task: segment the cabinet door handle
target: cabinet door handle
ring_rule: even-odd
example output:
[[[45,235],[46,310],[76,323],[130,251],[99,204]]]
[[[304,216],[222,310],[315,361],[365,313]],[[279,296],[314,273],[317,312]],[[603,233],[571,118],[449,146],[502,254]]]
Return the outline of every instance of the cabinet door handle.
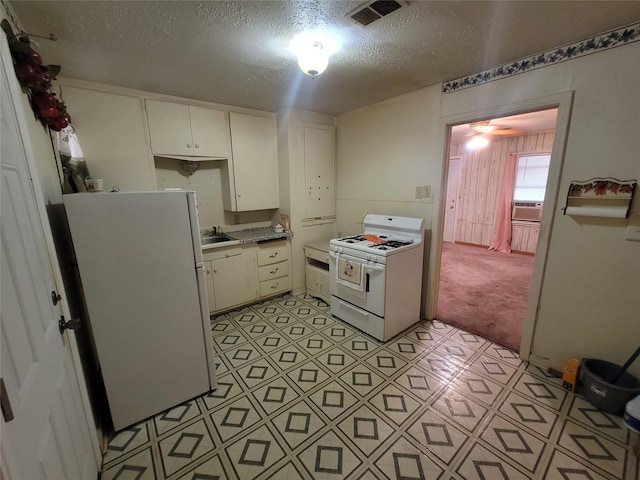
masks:
[[[274,268],[276,269],[270,271],[271,274],[274,274],[278,272],[279,268],[278,266],[277,268]]]
[[[273,254],[269,255],[269,258],[275,258],[277,256],[278,252],[274,252]]]
[[[191,148],[191,144],[188,143],[187,146],[187,148]]]
[[[217,273],[217,268],[214,268],[213,271],[215,273]]]
[[[199,144],[195,144],[195,148],[199,148]]]
[[[275,284],[270,287],[271,289],[275,289],[278,288],[279,284],[280,283],[277,283]]]

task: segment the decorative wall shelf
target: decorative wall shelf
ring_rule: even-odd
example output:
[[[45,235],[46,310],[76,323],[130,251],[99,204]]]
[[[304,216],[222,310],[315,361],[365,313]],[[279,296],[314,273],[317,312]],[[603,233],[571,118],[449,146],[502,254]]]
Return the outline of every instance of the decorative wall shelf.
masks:
[[[637,185],[637,180],[626,180],[622,181],[611,177],[599,177],[584,181],[574,181],[570,184],[567,196],[567,200],[564,215],[612,218],[627,218],[632,201]]]

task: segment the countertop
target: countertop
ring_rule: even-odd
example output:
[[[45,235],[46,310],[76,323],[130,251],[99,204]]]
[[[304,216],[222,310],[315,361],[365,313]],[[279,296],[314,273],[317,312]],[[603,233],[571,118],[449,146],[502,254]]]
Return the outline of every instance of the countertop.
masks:
[[[259,228],[254,228],[235,231],[225,231],[224,234],[234,240],[230,241],[217,243],[202,246],[203,250],[225,247],[241,244],[260,242],[264,241],[290,238],[293,236],[293,232],[274,233],[273,227],[257,227]]]

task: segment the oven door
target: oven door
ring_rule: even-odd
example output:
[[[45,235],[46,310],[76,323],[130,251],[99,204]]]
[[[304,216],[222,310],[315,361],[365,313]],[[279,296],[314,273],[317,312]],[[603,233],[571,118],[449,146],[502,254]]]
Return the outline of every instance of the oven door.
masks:
[[[350,255],[330,252],[330,289],[331,295],[372,313],[380,317],[384,317],[385,293],[385,265],[366,261]],[[349,261],[354,265],[364,264],[363,272],[364,278],[364,287],[362,292],[338,282],[338,263],[341,258]]]

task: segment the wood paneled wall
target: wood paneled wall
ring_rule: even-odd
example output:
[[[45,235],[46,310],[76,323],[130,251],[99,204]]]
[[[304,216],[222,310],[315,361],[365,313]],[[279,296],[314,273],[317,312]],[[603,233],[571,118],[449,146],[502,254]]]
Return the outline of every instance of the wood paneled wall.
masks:
[[[450,157],[461,157],[460,179],[458,191],[455,241],[485,246],[489,246],[504,174],[505,164],[508,154],[512,152],[541,153],[551,153],[555,132],[550,131],[511,137],[501,138],[496,136],[492,137],[491,142],[486,148],[471,151],[466,149],[464,143],[451,143]],[[535,253],[538,235],[539,225],[517,222],[513,224],[512,243],[512,250]]]

